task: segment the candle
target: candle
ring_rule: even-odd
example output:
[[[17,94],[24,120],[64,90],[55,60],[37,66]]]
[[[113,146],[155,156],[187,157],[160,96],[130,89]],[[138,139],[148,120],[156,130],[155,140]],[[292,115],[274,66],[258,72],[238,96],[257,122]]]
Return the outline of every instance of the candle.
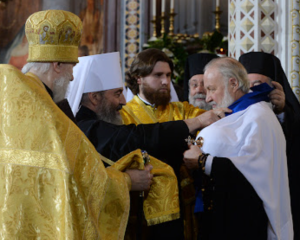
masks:
[[[161,10],[163,14],[165,11],[165,0],[162,0],[162,3]]]
[[[154,18],[156,15],[156,0],[153,0],[152,3],[152,14]]]
[[[174,11],[174,0],[171,0],[170,9],[173,9]]]
[[[220,0],[216,0],[216,7],[219,7],[220,5]]]

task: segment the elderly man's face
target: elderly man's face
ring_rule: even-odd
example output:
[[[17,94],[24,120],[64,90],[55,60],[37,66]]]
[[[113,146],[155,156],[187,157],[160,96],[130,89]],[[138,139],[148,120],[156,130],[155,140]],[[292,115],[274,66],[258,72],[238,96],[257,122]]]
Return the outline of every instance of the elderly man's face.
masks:
[[[204,75],[202,74],[198,74],[193,76],[192,76],[190,80],[189,81],[189,103],[193,105],[202,109],[209,110],[212,108],[211,104],[210,104],[205,101],[206,97],[206,92],[204,86],[204,81],[203,79]]]
[[[190,95],[193,96],[200,93],[201,94],[205,94],[205,91],[203,77],[205,75],[201,74],[197,74],[197,75],[192,76],[190,80],[189,81],[189,87]]]
[[[102,96],[99,95],[99,99],[98,104],[96,107],[96,113],[98,117],[98,119],[114,124],[121,125],[122,123],[122,119],[120,115],[119,110],[121,110],[122,106],[126,104],[126,102],[125,98],[123,94],[123,88],[116,88],[114,89],[106,90]]]
[[[171,71],[169,64],[166,62],[158,61],[155,65],[151,74],[145,77],[142,77],[138,78],[138,83],[140,86],[140,92],[141,96],[146,98],[146,100],[150,102],[152,104],[161,105],[165,105],[169,102],[171,97],[170,94]]]
[[[233,103],[234,101],[233,97],[231,95],[230,88],[229,90],[227,84],[226,86],[222,75],[221,74],[216,68],[210,68],[205,71],[204,78],[204,84],[206,91],[206,102],[207,102],[211,103],[213,108],[216,108],[227,107]]]
[[[70,81],[71,81],[74,79],[73,74],[73,67],[76,65],[72,63],[60,63],[61,72],[60,73],[58,77],[54,80],[53,87],[53,101],[57,103],[65,98],[66,92]]]
[[[248,79],[250,83],[250,87],[256,86],[262,84],[262,83],[266,83],[270,85],[271,86],[272,86],[271,81],[271,79],[270,78],[266,76],[261,74],[251,73],[252,74],[248,74]]]

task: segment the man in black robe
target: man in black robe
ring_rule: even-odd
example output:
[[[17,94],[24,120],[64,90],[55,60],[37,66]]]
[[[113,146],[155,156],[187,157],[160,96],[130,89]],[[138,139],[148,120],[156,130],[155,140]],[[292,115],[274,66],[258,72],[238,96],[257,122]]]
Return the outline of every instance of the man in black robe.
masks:
[[[79,58],[80,62],[74,70],[74,76],[75,80],[71,83],[71,87],[68,98],[70,102],[72,109],[76,115],[77,124],[93,144],[98,152],[104,156],[114,161],[118,160],[122,156],[138,148],[145,150],[151,155],[172,166],[178,178],[179,175],[179,167],[182,163],[182,154],[187,149],[187,145],[185,141],[189,134],[217,120],[224,115],[222,110],[217,113],[210,111],[202,114],[198,117],[186,120],[152,124],[128,125],[122,125],[122,121],[120,117],[119,111],[125,103],[123,92],[123,84],[118,60],[102,55],[102,58],[108,58],[100,65],[101,58],[94,56]],[[150,239],[165,239],[167,236],[173,239],[181,239],[184,237],[177,233],[183,233],[178,220],[156,225],[152,227]],[[104,73],[106,68],[110,71],[107,75]],[[78,99],[74,99],[72,95],[78,95]],[[80,104],[80,109],[76,112]],[[111,53],[112,56],[117,53]],[[110,68],[106,67],[110,64]],[[114,69],[113,74],[111,69]]]
[[[80,62],[74,69],[75,80],[70,85],[68,97],[72,110],[76,118],[78,126],[82,129],[92,142],[98,151],[98,152],[112,160],[116,160],[128,153],[138,148],[144,149],[151,155],[160,159],[169,159],[170,154],[174,152],[183,153],[187,148],[185,140],[189,134],[212,123],[220,118],[213,110],[202,114],[196,118],[164,123],[132,125],[122,125],[122,120],[118,111],[126,104],[123,92],[123,85],[119,63],[118,57],[118,53],[111,53],[101,57],[90,56],[79,58]],[[109,68],[108,75],[102,73],[108,64],[115,69],[115,76]],[[218,115],[224,116],[223,110],[219,110]],[[167,161],[166,163],[173,165],[176,163]],[[76,94],[76,100],[72,97]],[[103,63],[100,61],[106,59]],[[98,71],[100,67],[102,71]]]
[[[163,123],[149,124],[141,124],[136,126],[135,124],[125,125],[116,125],[99,119],[96,113],[84,104],[82,104],[76,116],[78,126],[86,135],[93,144],[98,152],[104,156],[114,161],[118,160],[121,157],[138,148],[146,150],[151,155],[163,160],[168,156],[168,152],[175,149],[183,152],[186,147],[185,139],[189,136],[189,131],[188,122],[182,121],[176,121]],[[118,109],[120,105],[110,109]]]
[[[271,54],[260,52],[251,52],[242,55],[239,60],[245,67],[248,73],[248,76],[251,86],[257,85],[266,81],[268,84],[272,84],[277,88],[282,89],[283,87],[284,94],[278,91],[273,94],[273,101],[277,101],[274,110],[281,124],[286,140],[287,145],[286,148],[289,178],[289,182],[291,198],[291,204],[294,229],[294,239],[300,240],[300,189],[299,185],[300,179],[300,156],[299,152],[300,140],[300,107],[299,102],[292,90],[285,74],[283,70],[279,59],[275,56]]]
[[[228,106],[234,112],[200,131],[198,136],[201,140],[199,146],[191,145],[189,150],[184,153],[184,160],[188,168],[197,169],[200,175],[204,175],[210,178],[200,183],[203,190],[204,209],[211,212],[211,219],[205,219],[210,222],[208,229],[202,229],[207,232],[206,239],[213,240],[229,240],[278,239],[293,239],[293,228],[290,203],[284,135],[279,123],[271,108],[268,96],[272,89],[266,84],[254,87],[249,93],[249,85],[246,71],[239,62],[231,58],[213,59],[205,68],[204,83],[207,95],[206,100],[213,102],[214,108]]]

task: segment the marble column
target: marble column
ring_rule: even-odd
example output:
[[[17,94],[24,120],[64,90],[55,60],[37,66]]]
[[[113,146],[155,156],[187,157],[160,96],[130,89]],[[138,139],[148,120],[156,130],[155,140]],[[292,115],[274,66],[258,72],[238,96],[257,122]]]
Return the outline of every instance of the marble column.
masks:
[[[122,62],[122,69],[125,73],[129,68],[134,58],[138,52],[142,50],[143,34],[143,23],[141,22],[142,18],[142,13],[141,9],[143,8],[143,3],[146,1],[138,0],[126,0],[121,2],[121,34],[120,39],[122,39],[120,50]]]
[[[229,0],[229,27],[228,31],[229,43],[229,56],[237,59],[244,53],[254,51],[261,51],[273,54],[280,59],[288,79],[294,92],[299,100],[300,96],[299,80],[300,70],[299,66],[300,60],[300,51],[299,53],[300,37],[299,0],[290,0],[286,1],[278,0]]]
[[[299,0],[290,0],[290,5],[291,3],[289,14],[290,12],[290,18],[291,22],[289,30],[291,31],[290,38],[289,53],[290,57],[289,72],[289,77],[291,86],[299,101],[300,99],[300,82],[299,78],[300,74],[300,66],[299,68],[300,60],[300,9],[300,5]]]
[[[275,18],[277,7],[274,0],[229,0],[229,55],[237,59],[245,52],[256,51],[262,51],[274,54],[276,55],[278,46],[275,37],[276,36],[278,27]]]

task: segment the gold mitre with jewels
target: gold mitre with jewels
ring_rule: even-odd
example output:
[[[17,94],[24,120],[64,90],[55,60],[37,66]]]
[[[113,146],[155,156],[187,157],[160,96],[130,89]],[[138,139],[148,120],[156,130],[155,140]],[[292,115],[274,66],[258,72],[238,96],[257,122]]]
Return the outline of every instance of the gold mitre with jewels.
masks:
[[[30,62],[61,62],[78,63],[78,47],[80,43],[82,30],[82,23],[79,17],[71,12],[60,10],[47,10],[34,13],[26,20],[25,31],[29,46],[29,53],[27,61]]]

